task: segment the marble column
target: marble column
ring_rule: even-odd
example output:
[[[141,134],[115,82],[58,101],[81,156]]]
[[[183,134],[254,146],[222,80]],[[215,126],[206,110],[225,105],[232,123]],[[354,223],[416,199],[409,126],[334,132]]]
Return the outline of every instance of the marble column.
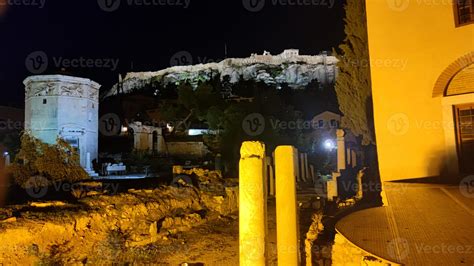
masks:
[[[353,168],[357,167],[357,154],[355,150],[351,150],[351,165]]]
[[[315,183],[316,179],[314,168],[314,167],[313,165],[309,165],[310,171],[310,177],[313,183]]]
[[[240,265],[259,265],[264,266],[266,260],[265,256],[266,226],[266,192],[264,171],[265,163],[265,147],[263,143],[257,142],[244,142],[241,147],[240,153],[241,157],[239,165],[239,241]]]
[[[337,171],[339,172],[346,169],[346,155],[345,140],[344,138],[345,134],[344,130],[340,129],[337,129],[336,136],[337,134]]]
[[[296,158],[295,168],[296,180],[297,182],[301,182],[302,181],[302,177],[300,169],[299,154],[298,150],[295,148],[294,148],[296,152],[295,160]],[[276,163],[276,158],[275,160],[275,165]],[[275,167],[275,172],[276,170],[276,165]]]
[[[305,182],[306,180],[305,172],[304,159],[304,153],[300,153],[299,156],[299,166],[300,178],[300,182]]]
[[[9,166],[11,164],[10,159],[10,155],[8,154],[7,153],[4,157],[5,163],[5,167]]]
[[[296,177],[298,161],[298,152],[293,146],[278,146],[275,152],[276,160],[276,167],[275,171],[276,175],[276,202],[277,234],[277,243],[278,265],[300,265],[299,244],[298,212],[296,192]]]
[[[86,155],[86,171],[90,171],[92,170],[91,163],[91,157],[90,152],[87,152]]]
[[[308,162],[308,154],[306,153],[304,153],[304,163],[305,177],[305,181],[308,182],[311,180],[310,177]]]

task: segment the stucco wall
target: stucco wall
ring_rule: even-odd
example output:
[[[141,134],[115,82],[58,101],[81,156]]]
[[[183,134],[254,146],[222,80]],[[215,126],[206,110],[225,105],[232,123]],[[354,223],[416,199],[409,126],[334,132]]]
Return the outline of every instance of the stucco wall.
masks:
[[[445,148],[445,129],[454,135],[454,129],[443,124],[441,97],[432,97],[434,85],[440,75],[452,62],[474,50],[474,24],[456,28],[455,25],[452,1],[424,1],[366,0],[367,8],[368,28],[375,124],[380,172],[382,180],[395,180],[438,175],[445,168],[446,154],[450,154]]]

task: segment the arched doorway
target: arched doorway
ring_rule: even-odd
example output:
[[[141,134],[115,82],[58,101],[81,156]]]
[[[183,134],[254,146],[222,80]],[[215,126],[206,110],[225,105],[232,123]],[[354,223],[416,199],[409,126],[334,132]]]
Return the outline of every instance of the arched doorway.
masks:
[[[455,61],[443,71],[436,83],[433,92],[433,97],[442,97],[443,113],[443,125],[445,130],[446,144],[448,151],[448,161],[451,157],[451,168],[457,168],[455,172],[463,174],[474,174],[474,138],[474,51]]]

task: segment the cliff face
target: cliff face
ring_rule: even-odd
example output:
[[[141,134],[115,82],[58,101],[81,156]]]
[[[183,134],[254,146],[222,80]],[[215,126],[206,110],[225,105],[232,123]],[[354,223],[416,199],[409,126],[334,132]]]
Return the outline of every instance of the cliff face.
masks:
[[[242,79],[259,81],[280,88],[282,84],[286,84],[290,87],[296,89],[304,87],[314,80],[318,80],[323,85],[334,84],[337,73],[337,69],[336,65],[338,61],[335,56],[319,55],[315,56],[299,55],[297,53],[287,54],[287,50],[281,54],[274,56],[268,54],[260,55],[253,55],[248,58],[232,58],[226,59],[218,63],[213,63],[185,66],[176,66],[153,72],[137,72],[127,73],[122,83],[123,93],[128,93],[135,90],[139,90],[150,84],[153,81],[158,81],[165,85],[172,83],[189,83],[195,87],[200,82],[208,80],[218,76],[222,81],[226,81],[232,83],[237,83]],[[103,98],[117,94],[117,83],[107,92],[103,96]]]

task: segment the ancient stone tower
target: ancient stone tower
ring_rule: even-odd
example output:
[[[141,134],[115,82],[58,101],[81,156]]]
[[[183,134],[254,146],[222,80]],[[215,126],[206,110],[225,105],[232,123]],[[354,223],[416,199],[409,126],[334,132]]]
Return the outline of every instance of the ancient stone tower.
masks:
[[[25,130],[30,131],[32,135],[46,143],[52,144],[56,142],[57,137],[64,139],[72,146],[78,149],[80,156],[80,163],[85,168],[90,168],[91,160],[97,159],[98,153],[98,96],[100,85],[97,83],[88,79],[61,75],[41,75],[37,76],[30,76],[24,80],[25,90]]]

